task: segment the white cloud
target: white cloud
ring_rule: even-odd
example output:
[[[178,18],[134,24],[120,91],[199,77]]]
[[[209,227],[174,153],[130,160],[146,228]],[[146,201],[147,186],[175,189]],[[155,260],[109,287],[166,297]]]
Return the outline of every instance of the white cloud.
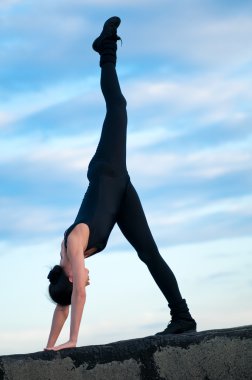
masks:
[[[99,102],[102,98],[97,99],[98,97],[97,91],[94,91],[94,83],[96,83],[96,78],[92,76],[88,76],[81,81],[80,80],[66,83],[53,84],[35,91],[35,90],[24,92],[20,94],[14,94],[8,97],[6,101],[2,101],[1,105],[4,110],[3,115],[3,122],[9,119],[10,121],[14,122],[42,111],[53,106],[60,104],[64,107],[64,103],[76,98],[76,101],[83,97],[86,104],[92,102]]]
[[[252,154],[248,151],[243,152],[238,149],[233,149],[229,151],[228,150],[218,151],[211,151],[195,153],[192,154],[187,157],[187,177],[214,178],[222,176],[222,175],[234,172],[252,169]]]
[[[0,128],[4,127],[14,120],[12,115],[10,114],[12,113],[2,112],[0,110]]]
[[[73,219],[73,212],[66,207],[62,207],[59,212],[57,208],[44,205],[33,205],[22,199],[10,197],[1,197],[0,200],[1,217],[0,221],[1,231],[7,231],[14,235],[23,236],[27,234],[31,240],[32,236],[36,236],[47,233],[56,233],[59,231],[63,232],[66,228],[68,222]]]
[[[22,164],[23,175],[27,170],[31,175],[39,175],[40,171],[50,169],[50,174],[62,175],[62,179],[68,171],[81,172],[87,169],[89,161],[95,151],[95,143],[97,139],[97,134],[88,135],[84,134],[82,135],[75,135],[71,137],[56,137],[45,141],[39,137],[31,135],[26,137],[12,138],[3,139],[1,151],[0,163],[9,164]]]
[[[76,138],[72,139],[60,139],[57,141],[50,141],[52,142],[45,147],[43,143],[41,146],[37,146],[30,154],[26,156],[25,161],[30,163],[35,166],[39,163],[42,165],[49,165],[56,170],[65,172],[74,171],[82,171],[87,170],[88,164],[95,150],[94,139],[96,137],[89,138],[85,136],[79,136],[79,142],[76,141]],[[88,140],[92,145],[87,146]]]
[[[162,226],[166,226],[185,223],[189,224],[192,221],[197,221],[200,223],[201,218],[208,216],[215,216],[219,214],[226,215],[227,220],[231,217],[236,217],[234,218],[252,216],[252,195],[247,196],[240,196],[213,201],[208,200],[207,203],[208,204],[200,202],[197,206],[196,204],[192,207],[184,207],[180,208],[175,211],[170,211],[168,215],[161,210],[156,214],[154,210],[152,213],[151,221],[153,225]]]
[[[193,46],[193,54],[196,59],[202,62],[214,64],[222,63],[232,67],[238,64],[247,64],[251,59],[251,52],[252,44],[251,46],[252,28],[250,16],[245,14],[243,15],[234,16],[227,19],[210,19],[206,22],[205,21],[192,30],[192,38],[197,42]],[[192,55],[192,50],[187,48],[189,46],[184,46],[187,53]]]
[[[233,173],[252,169],[252,155],[250,147],[251,138],[248,138],[240,143],[230,144],[225,144],[212,148],[202,149],[196,152],[182,153],[170,153],[155,151],[144,152],[132,151],[128,159],[129,166],[134,174],[138,179],[139,183],[144,183],[144,186],[156,186],[160,183],[165,183],[168,179],[173,177],[178,178],[182,177],[188,179],[198,178],[207,179],[217,178],[229,173]]]
[[[130,131],[128,134],[128,138],[127,142],[128,144],[128,150],[132,151],[153,146],[166,140],[173,139],[174,139],[180,135],[180,132],[176,131],[170,131],[167,127],[163,127],[156,125],[155,126],[155,127],[150,129],[150,128],[144,130],[138,131]]]
[[[230,72],[237,67],[248,64],[251,60],[252,56],[252,30],[251,17],[246,11],[246,7],[241,11],[235,15],[224,12],[217,13],[214,9],[201,2],[194,2],[183,6],[174,2],[171,7],[163,7],[159,14],[154,14],[149,23],[142,23],[138,28],[138,34],[135,36],[133,24],[127,33],[131,36],[130,43],[130,49],[134,51],[134,54],[139,55],[139,45],[141,42],[141,54],[155,55],[157,54],[164,57],[176,59],[197,64],[220,71]]]
[[[222,121],[225,117],[229,119],[233,117],[234,113],[237,115],[241,115],[234,106],[234,102],[242,99],[245,101],[252,101],[252,93],[250,80],[247,78],[238,79],[226,78],[225,75],[216,77],[209,74],[184,77],[176,81],[163,78],[158,78],[150,80],[135,80],[130,83],[126,84],[126,90],[128,102],[131,108],[161,105],[169,106],[169,111],[172,115],[174,111],[180,112],[204,110],[206,114],[220,112]]]
[[[8,8],[17,4],[23,2],[23,0],[1,0],[0,4],[0,8],[4,9],[7,8]]]
[[[239,124],[243,123],[244,127],[245,126],[250,122],[251,115],[247,112],[239,111],[239,109],[235,109],[240,107],[236,105],[234,105],[233,109],[232,107],[230,103],[230,107],[219,107],[219,108],[215,110],[211,110],[210,112],[206,113],[199,117],[199,123],[202,125],[207,125],[219,123],[226,123],[230,128]]]

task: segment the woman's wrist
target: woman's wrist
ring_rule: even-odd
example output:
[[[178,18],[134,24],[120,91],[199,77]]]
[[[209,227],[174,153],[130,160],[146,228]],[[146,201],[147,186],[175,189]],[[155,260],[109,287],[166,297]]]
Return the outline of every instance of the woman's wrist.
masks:
[[[77,338],[74,338],[70,337],[69,342],[70,342],[76,345],[77,343]]]

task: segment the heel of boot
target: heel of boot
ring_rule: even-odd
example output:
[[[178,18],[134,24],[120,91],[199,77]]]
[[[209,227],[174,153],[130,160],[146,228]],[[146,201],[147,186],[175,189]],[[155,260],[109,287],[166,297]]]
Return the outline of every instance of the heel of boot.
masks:
[[[183,334],[188,334],[197,333],[197,330],[195,329],[190,329],[192,330],[188,330],[182,333]]]

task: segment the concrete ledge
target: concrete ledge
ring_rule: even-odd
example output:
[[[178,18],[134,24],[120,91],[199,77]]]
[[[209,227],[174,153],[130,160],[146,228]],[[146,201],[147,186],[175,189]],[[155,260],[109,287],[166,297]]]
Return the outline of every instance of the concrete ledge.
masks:
[[[0,380],[77,380],[81,379],[90,380],[140,380],[195,380],[199,379],[210,380],[214,379],[219,380],[239,380],[252,379],[252,325],[225,329],[209,330],[189,334],[169,335],[159,337],[151,336],[143,338],[126,340],[98,346],[88,346],[54,352],[41,352],[19,355],[0,356]]]

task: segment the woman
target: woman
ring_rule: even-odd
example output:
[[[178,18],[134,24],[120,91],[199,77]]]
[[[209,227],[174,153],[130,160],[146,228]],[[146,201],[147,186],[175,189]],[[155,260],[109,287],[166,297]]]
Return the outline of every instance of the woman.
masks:
[[[196,331],[196,323],[190,313],[185,299],[182,299],[175,276],[158,251],[149,228],[138,196],[130,180],[126,165],[126,138],[127,122],[126,101],[121,92],[115,67],[118,36],[116,32],[121,20],[117,17],[112,17],[106,21],[100,36],[93,42],[93,49],[100,54],[101,80],[101,89],[105,99],[107,110],[98,147],[89,164],[87,174],[89,185],[74,223],[66,230],[61,247],[61,256],[60,265],[56,265],[50,272],[48,276],[50,281],[49,290],[50,296],[57,304],[55,309],[50,333],[46,349],[57,350],[76,346],[80,324],[86,297],[85,286],[89,285],[89,275],[83,259],[91,256],[103,250],[106,246],[110,234],[116,222],[125,237],[135,249],[139,257],[147,266],[152,276],[168,302],[172,319],[165,330],[156,334],[179,333]],[[69,304],[71,304],[71,320],[69,341],[59,346],[54,346],[69,312]]]

